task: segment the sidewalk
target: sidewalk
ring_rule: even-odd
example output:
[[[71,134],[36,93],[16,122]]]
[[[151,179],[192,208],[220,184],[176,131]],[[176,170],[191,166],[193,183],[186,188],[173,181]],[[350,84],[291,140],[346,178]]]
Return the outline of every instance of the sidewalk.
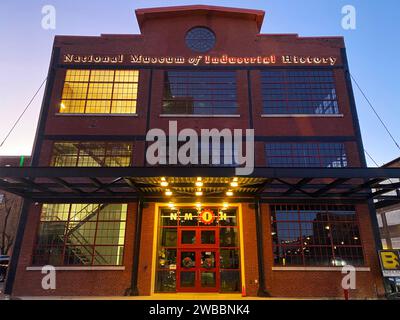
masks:
[[[173,294],[155,294],[151,296],[133,296],[129,297],[119,296],[101,296],[97,297],[89,296],[36,296],[34,297],[30,296],[26,296],[14,297],[21,300],[208,300],[212,301],[255,300],[329,300],[329,298],[308,298],[310,299],[280,298],[250,297],[243,297],[239,294],[218,294],[218,295],[206,293],[177,293]],[[0,296],[0,300],[5,298]]]

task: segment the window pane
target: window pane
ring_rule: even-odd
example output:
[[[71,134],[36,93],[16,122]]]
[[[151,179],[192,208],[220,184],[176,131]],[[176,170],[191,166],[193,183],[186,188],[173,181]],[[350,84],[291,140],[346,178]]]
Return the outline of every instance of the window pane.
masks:
[[[161,238],[160,236],[161,242],[161,246],[168,247],[176,247],[177,241],[177,229],[175,228],[162,228],[160,232],[161,232]]]
[[[53,146],[53,155],[51,165],[57,167],[118,167],[122,167],[131,166],[132,146],[130,143],[124,143],[114,142],[116,143],[98,142],[94,143],[90,142],[55,142]]]
[[[391,238],[392,245],[392,249],[400,249],[400,237],[393,237],[395,238]]]
[[[238,241],[237,228],[223,227],[225,228],[220,228],[220,247],[238,247]]]
[[[228,71],[194,71],[166,71],[164,82],[163,113],[168,114],[236,114],[238,106],[236,92],[236,73]]]
[[[174,271],[158,271],[157,273],[156,286],[155,291],[158,292],[174,292],[176,289],[176,272]]]
[[[39,265],[47,264],[60,265],[122,265],[123,261],[127,205],[125,204],[43,204],[42,211],[37,241],[33,256],[34,264]]]
[[[201,231],[201,244],[215,244],[215,231]]]
[[[114,114],[129,114],[136,113],[136,108],[138,89],[139,72],[136,70],[121,70],[117,71],[111,70],[67,70],[59,111],[61,113],[67,113]]]
[[[196,253],[193,251],[185,251],[181,252],[181,267],[186,268],[192,268],[196,266],[197,265],[196,258]]]
[[[182,231],[181,236],[182,236],[181,241],[182,244],[195,244],[196,242],[196,232],[191,230],[184,230],[186,231]]]
[[[265,145],[267,164],[270,167],[347,167],[347,157],[345,147],[343,143],[268,143]]]
[[[201,286],[204,287],[216,287],[216,273],[214,272],[201,272]]]
[[[220,272],[220,287],[222,292],[237,292],[241,291],[240,276],[240,272],[238,271],[228,271],[224,270]]]
[[[285,70],[261,71],[261,84],[264,112],[267,114],[339,114],[334,75],[333,71],[309,70]]]
[[[357,265],[364,265],[364,260],[362,246],[354,207],[350,206],[318,205],[277,205],[271,207],[272,221],[271,219],[274,259],[276,265],[305,265],[328,266],[341,266],[346,264]]]
[[[87,83],[65,83],[63,92],[62,97],[64,99],[86,99],[87,91],[88,87]]]
[[[195,272],[181,272],[180,275],[180,286],[183,287],[194,287],[195,285]]]
[[[220,267],[223,269],[238,269],[239,267],[239,250],[233,249],[235,250],[221,249],[220,252]]]
[[[163,269],[176,269],[177,250],[175,249],[169,249],[161,248],[159,252],[158,264],[158,268]]]
[[[201,254],[201,268],[205,268],[207,269],[211,268],[215,268],[216,265],[216,261],[215,252],[211,251],[202,251]]]
[[[400,225],[400,210],[394,210],[396,211],[392,211],[386,212],[386,218],[388,226],[396,225]]]

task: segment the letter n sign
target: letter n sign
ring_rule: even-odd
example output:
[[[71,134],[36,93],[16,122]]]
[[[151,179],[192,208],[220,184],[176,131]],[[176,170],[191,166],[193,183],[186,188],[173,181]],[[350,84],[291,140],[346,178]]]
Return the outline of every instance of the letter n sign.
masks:
[[[382,250],[380,251],[379,252],[379,256],[381,264],[383,275],[385,277],[400,277],[400,251],[396,250]]]

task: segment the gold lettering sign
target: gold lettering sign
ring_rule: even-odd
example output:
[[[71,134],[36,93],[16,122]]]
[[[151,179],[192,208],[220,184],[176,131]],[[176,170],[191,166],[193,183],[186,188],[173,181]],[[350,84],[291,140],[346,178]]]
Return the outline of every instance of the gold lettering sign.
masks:
[[[63,62],[66,63],[77,63],[75,64],[84,63],[105,64],[120,64],[124,62],[124,55],[120,54],[121,55],[83,55],[65,54]]]
[[[230,56],[226,54],[219,56],[201,55],[189,57],[175,56],[147,56],[139,54],[132,54],[126,55],[122,54],[112,55],[92,55],[94,54],[85,55],[65,54],[63,57],[63,63],[68,64],[111,64],[154,65],[181,65],[185,64],[194,66],[205,65],[286,65],[328,65],[335,66],[339,58],[331,56],[308,56],[286,55],[278,56],[274,55],[258,56]]]

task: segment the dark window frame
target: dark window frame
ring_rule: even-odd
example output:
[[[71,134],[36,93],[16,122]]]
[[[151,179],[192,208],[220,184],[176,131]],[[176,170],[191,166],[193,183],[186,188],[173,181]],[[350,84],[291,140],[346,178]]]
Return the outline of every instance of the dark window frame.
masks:
[[[203,116],[212,115],[239,115],[237,76],[236,70],[225,70],[221,71],[213,70],[209,71],[177,70],[164,70],[162,106],[162,114]]]
[[[335,74],[333,70],[319,69],[300,69],[296,70],[290,69],[278,69],[276,70],[269,70],[261,71],[260,75],[261,89],[263,108],[263,114],[270,115],[277,115],[282,114],[286,115],[295,114],[320,115],[335,115],[339,114],[339,107],[337,94]]]
[[[308,142],[280,142],[266,143],[264,149],[266,160],[266,166],[271,167],[316,167],[320,168],[327,167],[348,167],[348,158],[345,143],[339,142],[318,142],[310,141]]]
[[[68,214],[66,219],[57,220],[47,219],[43,218],[43,210],[44,206],[49,206],[56,205],[54,204],[42,204],[41,214],[37,226],[36,235],[31,258],[31,265],[36,266],[48,265],[51,257],[59,259],[61,263],[52,263],[56,266],[61,266],[71,267],[76,266],[80,267],[113,266],[123,266],[125,261],[125,252],[128,218],[128,204],[122,203],[119,205],[126,205],[126,211],[120,211],[121,215],[125,214],[125,219],[111,219],[99,218],[101,211],[97,212],[95,221],[90,220],[91,223],[95,223],[95,233],[93,237],[94,239],[92,243],[77,244],[75,245],[68,244],[68,240],[70,236],[70,226],[76,227],[72,223],[78,223],[85,220],[72,220],[78,213],[72,211],[74,204],[70,204],[66,203],[65,204],[55,204],[57,205],[61,205],[68,206],[68,210],[63,212]],[[99,229],[99,223],[124,223],[125,225],[123,244],[109,244],[99,243],[98,240],[102,238],[97,236],[97,232]],[[57,223],[65,223],[63,235],[58,239],[63,242],[57,245],[40,243],[42,226],[54,225]],[[96,258],[101,257],[97,249],[101,247],[103,248],[107,247],[122,248],[122,253],[119,264],[99,263],[98,264]],[[92,254],[87,254],[91,259],[87,264],[81,263],[66,263],[68,248],[72,250],[71,248],[86,249],[86,247],[92,247]],[[94,204],[88,203],[86,204],[80,204],[89,206],[91,205],[99,207],[106,206],[109,204]],[[61,254],[53,255],[51,251],[61,249]],[[40,254],[41,250],[47,250],[51,250],[46,254]],[[112,229],[103,229],[106,230],[114,230]]]
[[[90,156],[87,152],[84,156],[82,153],[85,148],[82,148],[85,144],[89,146],[93,145],[97,147],[97,150],[100,150],[103,146],[103,150],[102,154],[96,154],[94,155],[100,158],[96,160],[93,156],[91,159],[96,162],[98,160],[103,159],[98,166],[103,167],[111,166],[106,162],[110,162],[110,160],[123,156],[126,160],[129,156],[129,162],[126,164],[118,166],[118,164],[112,167],[128,167],[132,165],[133,159],[133,142],[125,141],[54,141],[52,145],[52,153],[50,162],[50,166],[63,167],[78,167],[81,158]],[[67,145],[69,144],[73,145],[77,149],[77,153],[71,154],[65,153],[64,155],[61,153],[57,154],[57,146]],[[58,161],[74,160],[75,157],[75,165],[66,165],[58,164]],[[118,146],[122,153],[115,153],[115,148]],[[124,151],[124,147],[129,148]],[[94,165],[88,165],[92,167]]]
[[[357,212],[354,206],[334,205],[326,205],[279,204],[270,206],[271,218],[271,241],[274,259],[274,265],[288,267],[292,266],[311,267],[335,267],[343,265],[336,265],[341,259],[348,264],[356,266],[364,266],[366,263],[365,253],[362,240],[360,236],[359,219]],[[320,243],[313,241],[322,239],[309,236],[307,238],[303,233],[305,224],[323,224],[330,228],[318,230],[328,233],[327,237]],[[339,238],[336,233],[341,227],[345,230],[346,224],[352,226],[353,233],[346,239],[341,238],[341,242],[337,244]],[[299,234],[297,243],[294,241],[290,242],[278,241],[286,236],[278,234],[287,230],[290,239],[290,230]],[[316,220],[309,220],[304,216],[312,211],[320,211],[322,217],[323,213],[326,219]],[[347,213],[348,216],[352,215],[353,219],[348,218],[343,220],[333,219],[335,212]],[[330,260],[329,263],[316,263],[312,264],[306,263],[313,258],[317,261],[317,257],[324,259]],[[327,255],[312,255],[312,250],[326,251]],[[297,218],[282,219],[276,217],[285,213]],[[292,263],[287,261],[287,256],[291,259],[301,261],[301,263]],[[350,252],[350,255],[336,254],[335,251]],[[285,262],[283,262],[283,258],[278,255],[283,251],[285,258]],[[292,249],[297,249],[297,253],[292,254]],[[310,260],[306,259],[307,250],[311,255],[307,256]],[[288,228],[278,228],[279,224]],[[353,254],[361,251],[361,255]],[[318,233],[319,238],[322,233]]]

